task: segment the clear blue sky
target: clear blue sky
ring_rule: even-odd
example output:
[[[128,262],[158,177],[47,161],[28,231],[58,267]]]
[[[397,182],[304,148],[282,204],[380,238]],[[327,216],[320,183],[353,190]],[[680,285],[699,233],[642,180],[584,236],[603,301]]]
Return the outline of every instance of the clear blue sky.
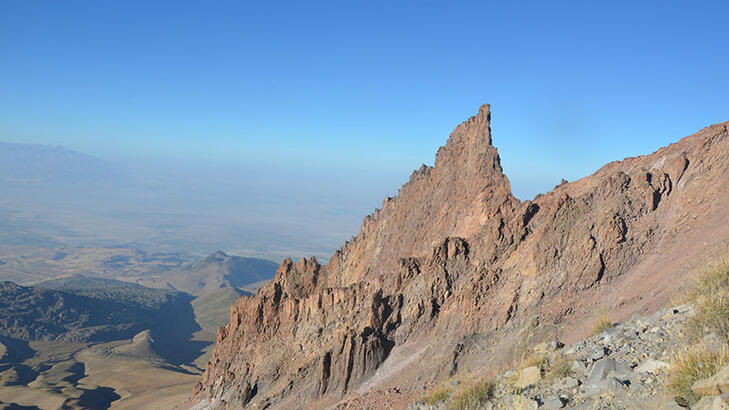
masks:
[[[359,172],[365,185],[368,166],[390,176],[388,190],[396,189],[421,162],[432,163],[435,151],[452,129],[485,102],[492,103],[494,142],[516,193],[524,199],[553,186],[563,177],[571,180],[589,174],[607,161],[649,152],[713,123],[729,120],[729,2],[671,1],[400,2],[352,1],[313,2],[173,1],[0,1],[0,140],[58,145],[100,155],[133,155],[212,159],[257,165]]]

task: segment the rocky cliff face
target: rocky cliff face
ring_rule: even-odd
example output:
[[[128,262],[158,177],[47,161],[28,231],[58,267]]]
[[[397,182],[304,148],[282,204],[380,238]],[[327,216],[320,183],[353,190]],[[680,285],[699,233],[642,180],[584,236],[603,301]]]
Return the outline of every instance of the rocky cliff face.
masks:
[[[531,201],[521,202],[512,195],[491,138],[489,105],[484,105],[477,114],[457,127],[437,154],[434,168],[423,166],[414,173],[395,198],[386,198],[381,209],[365,218],[359,234],[337,251],[325,267],[314,259],[282,262],[274,279],[252,296],[244,296],[232,306],[230,325],[219,329],[217,346],[201,382],[197,385],[192,399],[203,407],[322,407],[352,392],[396,386],[402,388],[509,360],[514,343],[527,338],[536,342],[556,335],[568,342],[586,334],[585,320],[598,309],[608,309],[617,317],[658,308],[679,289],[688,274],[705,266],[705,259],[723,252],[729,244],[729,206],[729,137],[726,123],[714,125],[650,155],[608,164],[591,176],[561,185]]]

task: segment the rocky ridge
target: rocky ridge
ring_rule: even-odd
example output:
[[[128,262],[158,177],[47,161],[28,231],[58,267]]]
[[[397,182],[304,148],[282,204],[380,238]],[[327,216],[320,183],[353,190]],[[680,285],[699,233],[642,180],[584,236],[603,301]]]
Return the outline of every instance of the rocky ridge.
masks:
[[[273,280],[252,296],[244,296],[232,306],[230,324],[218,331],[218,344],[201,382],[196,386],[192,399],[200,407],[225,408],[256,407],[294,408],[327,406],[356,391],[423,385],[422,374],[435,381],[487,366],[494,366],[513,357],[513,347],[529,333],[536,341],[559,332],[558,339],[573,343],[588,332],[585,319],[601,308],[609,308],[620,319],[666,304],[682,285],[684,276],[704,267],[704,260],[724,250],[729,241],[729,209],[724,204],[729,195],[729,135],[726,123],[714,125],[650,155],[610,163],[589,177],[559,186],[534,200],[521,202],[512,195],[491,138],[489,105],[484,105],[476,115],[457,127],[437,154],[434,168],[423,166],[414,173],[395,198],[386,198],[381,209],[366,218],[358,235],[335,253],[326,267],[314,259],[283,260]]]

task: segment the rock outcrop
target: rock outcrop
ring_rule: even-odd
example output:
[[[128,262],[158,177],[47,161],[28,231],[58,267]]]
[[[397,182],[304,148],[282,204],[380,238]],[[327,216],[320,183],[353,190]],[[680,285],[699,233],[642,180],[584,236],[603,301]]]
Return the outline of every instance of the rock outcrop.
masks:
[[[657,309],[679,289],[687,275],[705,266],[706,259],[721,253],[729,242],[729,177],[729,134],[726,123],[714,125],[650,155],[608,164],[591,176],[559,187],[524,203],[513,196],[491,138],[489,105],[484,105],[477,114],[457,127],[437,154],[434,167],[421,166],[394,198],[387,198],[380,209],[365,218],[358,235],[337,251],[325,267],[314,258],[282,262],[274,279],[252,296],[244,296],[232,306],[230,324],[218,331],[218,343],[206,371],[191,399],[201,407],[230,408],[270,406],[284,408],[320,407],[334,403],[349,393],[381,388],[423,385],[423,375],[434,380],[511,359],[516,342],[528,337],[533,341],[559,332],[559,339],[569,343],[590,332],[584,319],[599,309],[609,308],[617,318]]]
[[[676,353],[676,346],[686,342],[682,337],[685,325],[695,309],[690,303],[661,310],[647,317],[637,315],[629,320],[612,326],[597,334],[568,346],[556,341],[540,343],[528,352],[524,352],[525,362],[533,361],[538,364],[522,369],[509,369],[490,378],[490,396],[473,408],[504,410],[528,408],[549,410],[556,409],[655,409],[680,410],[665,382],[668,378],[671,360]],[[449,406],[448,399],[457,395],[458,387],[469,384],[452,379],[442,401],[430,404],[421,399],[408,406],[407,410],[446,410],[454,406]],[[528,381],[523,374],[532,374]],[[720,380],[721,376],[717,375],[712,380]],[[371,405],[373,409],[383,407]]]

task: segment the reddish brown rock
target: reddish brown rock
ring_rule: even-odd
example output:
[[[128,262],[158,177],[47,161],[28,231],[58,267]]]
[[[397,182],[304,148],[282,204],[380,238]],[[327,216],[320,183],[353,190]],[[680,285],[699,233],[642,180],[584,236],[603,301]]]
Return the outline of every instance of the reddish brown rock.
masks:
[[[192,400],[206,407],[230,408],[271,406],[284,408],[322,407],[335,404],[347,395],[396,387],[404,392],[455,373],[482,370],[512,359],[515,344],[558,337],[567,343],[587,333],[596,310],[609,309],[614,319],[659,308],[696,272],[729,247],[729,138],[726,123],[712,126],[654,153],[608,164],[589,177],[563,184],[531,201],[520,202],[511,193],[508,179],[503,175],[496,149],[491,145],[490,112],[487,104],[473,117],[457,127],[437,155],[434,168],[422,166],[401,189],[397,197],[384,200],[382,208],[366,218],[357,237],[338,250],[325,267],[315,260],[283,261],[274,279],[252,296],[243,297],[232,306],[230,325],[218,332],[218,343],[202,380],[196,387]]]

